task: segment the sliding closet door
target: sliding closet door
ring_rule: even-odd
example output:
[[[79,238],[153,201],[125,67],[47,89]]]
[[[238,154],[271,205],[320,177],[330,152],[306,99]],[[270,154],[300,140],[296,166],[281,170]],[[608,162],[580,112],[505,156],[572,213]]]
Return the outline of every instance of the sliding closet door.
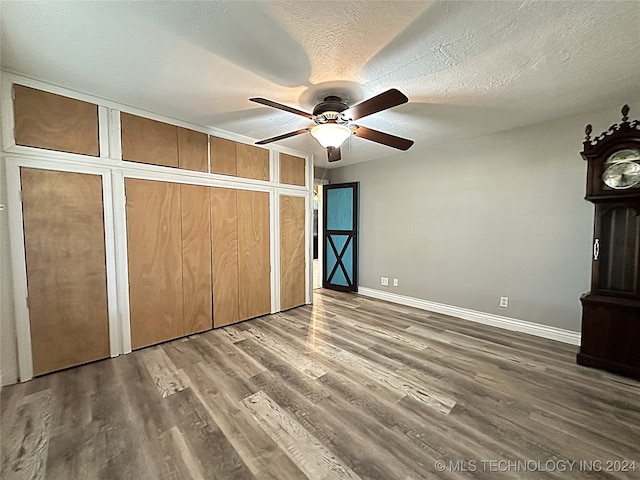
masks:
[[[211,249],[210,204],[208,187],[192,185],[180,185],[181,195],[182,272],[183,288],[184,335],[211,329],[212,325]]]
[[[238,214],[238,259],[239,281],[239,316],[241,320],[251,318],[269,313],[271,309],[270,286],[270,231],[269,192],[243,191],[238,190],[237,194]]]
[[[184,335],[183,302],[182,251],[180,184],[126,178],[126,199],[131,333],[132,348],[139,348]]]
[[[306,299],[305,262],[305,197],[300,197],[281,195],[280,200],[280,309],[284,310],[305,304]]]
[[[213,319],[215,327],[219,327],[237,322],[239,318],[238,307],[238,236],[237,213],[237,191],[233,189],[219,188],[210,188],[211,200],[211,240],[213,280],[214,312]]]
[[[21,172],[24,228],[30,324],[34,374],[38,375],[110,356],[107,300],[104,220],[101,176],[85,174],[44,170],[22,167]]]

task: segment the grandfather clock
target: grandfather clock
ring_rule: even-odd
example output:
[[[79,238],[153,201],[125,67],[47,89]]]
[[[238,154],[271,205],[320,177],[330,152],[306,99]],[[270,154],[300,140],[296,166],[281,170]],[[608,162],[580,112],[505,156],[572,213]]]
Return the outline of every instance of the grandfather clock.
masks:
[[[611,127],[596,138],[591,138],[592,126],[588,125],[581,155],[588,162],[586,200],[595,204],[591,291],[581,297],[583,311],[581,345],[577,360],[579,364],[603,369],[640,379],[640,124],[638,120],[628,122],[629,106],[622,107],[622,122]]]

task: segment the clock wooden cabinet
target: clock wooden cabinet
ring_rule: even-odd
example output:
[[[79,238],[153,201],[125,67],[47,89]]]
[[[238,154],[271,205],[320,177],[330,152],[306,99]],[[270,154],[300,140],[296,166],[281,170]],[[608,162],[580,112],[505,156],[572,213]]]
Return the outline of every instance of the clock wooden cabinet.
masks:
[[[583,311],[581,345],[577,360],[579,364],[603,369],[640,379],[640,133],[640,124],[637,120],[628,122],[629,107],[622,108],[622,122],[595,138],[591,139],[591,125],[586,126],[586,137],[581,154],[588,163],[586,199],[595,205],[591,290],[581,297]]]

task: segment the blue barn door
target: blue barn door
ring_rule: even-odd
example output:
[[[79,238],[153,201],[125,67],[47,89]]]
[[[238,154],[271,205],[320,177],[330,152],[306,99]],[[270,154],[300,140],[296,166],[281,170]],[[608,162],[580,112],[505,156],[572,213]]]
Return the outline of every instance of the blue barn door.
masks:
[[[353,183],[324,185],[323,200],[324,207],[323,216],[324,227],[323,240],[323,287],[335,290],[357,292],[358,256],[358,239],[357,235],[358,219],[358,182]]]

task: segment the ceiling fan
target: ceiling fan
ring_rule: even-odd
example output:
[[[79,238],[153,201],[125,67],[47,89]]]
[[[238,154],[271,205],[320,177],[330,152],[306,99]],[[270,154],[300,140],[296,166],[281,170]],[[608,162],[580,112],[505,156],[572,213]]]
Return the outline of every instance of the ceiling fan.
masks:
[[[250,98],[251,101],[312,119],[316,126],[305,128],[259,141],[255,144],[262,145],[309,132],[327,151],[329,162],[335,162],[341,159],[340,145],[352,135],[402,150],[407,150],[413,145],[413,141],[351,123],[361,118],[399,105],[408,102],[408,98],[397,89],[390,89],[378,95],[350,107],[346,102],[336,95],[327,95],[322,102],[318,103],[310,113],[263,98]]]

